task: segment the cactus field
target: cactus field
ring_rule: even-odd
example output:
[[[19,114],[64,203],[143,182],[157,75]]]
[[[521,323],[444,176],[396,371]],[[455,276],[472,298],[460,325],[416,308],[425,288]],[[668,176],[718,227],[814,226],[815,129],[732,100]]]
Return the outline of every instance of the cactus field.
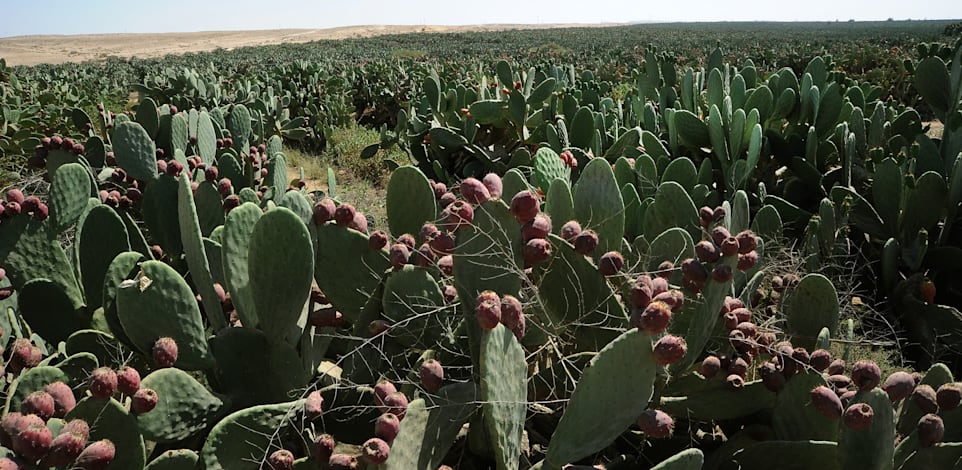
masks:
[[[737,469],[897,470],[962,468],[962,24],[956,20],[860,23],[657,24],[609,27],[395,35],[57,65],[0,67],[0,469],[146,470]],[[290,164],[291,155],[319,155],[331,149],[336,131],[357,126],[373,137],[355,156],[384,171],[384,214],[353,201],[333,167],[320,182]]]

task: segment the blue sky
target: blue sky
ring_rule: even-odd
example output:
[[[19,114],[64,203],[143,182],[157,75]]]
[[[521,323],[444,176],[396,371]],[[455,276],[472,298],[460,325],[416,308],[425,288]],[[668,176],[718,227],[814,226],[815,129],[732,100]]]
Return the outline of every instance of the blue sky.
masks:
[[[807,0],[803,1],[753,0],[746,1],[700,0],[651,2],[642,0],[536,0],[502,0],[456,1],[399,0],[385,1],[363,0],[166,0],[159,2],[145,2],[137,0],[96,0],[85,2],[73,0],[5,0],[0,8],[0,37],[40,34],[80,34],[305,28],[324,28],[355,25],[386,24],[581,23],[665,21],[741,21],[745,20],[808,21],[911,19],[962,18],[962,0],[879,0],[867,1]]]

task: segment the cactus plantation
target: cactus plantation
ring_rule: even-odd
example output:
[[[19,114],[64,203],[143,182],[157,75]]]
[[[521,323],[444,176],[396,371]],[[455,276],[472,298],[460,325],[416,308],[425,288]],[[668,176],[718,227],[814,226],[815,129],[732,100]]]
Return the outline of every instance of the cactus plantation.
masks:
[[[619,53],[597,38],[585,42],[594,55],[518,51],[510,61],[479,52],[480,64],[458,63],[459,53],[428,59],[377,57],[363,63],[301,58],[279,65],[251,64],[228,52],[222,69],[203,61],[214,54],[155,61],[108,62],[67,67],[0,68],[0,162],[7,170],[0,215],[0,323],[3,357],[0,469],[223,470],[294,469],[763,469],[925,469],[962,467],[962,317],[958,278],[962,261],[962,83],[962,42],[949,36],[906,45],[893,70],[855,75],[845,49],[836,58],[814,49],[803,63],[778,47],[725,52],[713,43],[640,44]],[[378,218],[340,192],[333,172],[321,188],[290,172],[286,151],[324,148],[333,129],[355,121],[381,130],[360,156],[373,159],[384,149],[400,150],[408,161],[387,160],[386,217]],[[131,89],[136,100],[125,106],[100,103],[102,97]],[[945,124],[940,137],[926,133],[934,118]]]

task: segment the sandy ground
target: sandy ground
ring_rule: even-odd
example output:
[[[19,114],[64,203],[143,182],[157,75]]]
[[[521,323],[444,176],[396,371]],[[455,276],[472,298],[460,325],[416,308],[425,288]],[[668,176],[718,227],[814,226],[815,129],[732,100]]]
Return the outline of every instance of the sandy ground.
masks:
[[[0,56],[6,59],[8,65],[32,65],[44,63],[82,62],[88,60],[101,60],[111,56],[122,57],[156,57],[172,54],[212,50],[219,48],[230,49],[240,47],[287,43],[299,43],[327,39],[341,39],[416,32],[432,32],[436,33],[503,30],[514,29],[537,29],[582,26],[612,26],[608,25],[575,25],[563,24],[523,25],[501,24],[497,25],[454,26],[356,26],[325,29],[292,29],[249,31],[221,31],[193,33],[66,35],[23,36],[0,39]]]

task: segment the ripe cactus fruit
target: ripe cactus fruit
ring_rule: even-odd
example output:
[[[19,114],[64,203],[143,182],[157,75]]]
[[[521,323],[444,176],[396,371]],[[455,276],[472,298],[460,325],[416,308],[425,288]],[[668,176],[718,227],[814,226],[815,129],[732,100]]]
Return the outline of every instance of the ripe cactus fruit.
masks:
[[[19,422],[23,415],[18,412],[9,412],[0,419],[0,445],[8,448],[12,447],[12,437],[16,435],[19,429]]]
[[[336,207],[333,216],[336,224],[345,227],[352,223],[356,214],[356,210],[352,204],[344,203]]]
[[[394,414],[388,413],[384,413],[375,420],[375,436],[380,438],[389,443],[393,442],[399,432],[400,422],[398,418]]]
[[[443,275],[448,276],[453,276],[453,255],[444,255],[439,258],[437,262],[437,266]],[[447,288],[444,293],[447,300],[448,295]],[[456,295],[450,299],[452,300],[457,296]],[[454,292],[456,293],[456,289]],[[447,286],[450,287],[454,286]]]
[[[480,293],[477,299],[476,306],[476,317],[481,327],[485,330],[491,330],[495,328],[501,320],[501,300],[495,292],[488,290]]]
[[[319,390],[315,390],[308,394],[305,400],[304,409],[305,418],[310,421],[313,421],[319,418],[323,415],[323,405],[324,399]]]
[[[369,465],[380,465],[388,460],[390,453],[390,449],[387,443],[381,439],[376,437],[367,440],[362,446],[363,458]]]
[[[624,265],[624,259],[620,252],[614,251],[609,251],[602,255],[599,260],[599,272],[605,276],[612,276],[620,272]]]
[[[428,359],[421,364],[419,371],[419,375],[422,386],[428,392],[434,394],[441,388],[444,378],[444,374],[442,366],[436,359]]]
[[[279,449],[271,454],[267,460],[271,470],[292,470],[294,463],[294,455],[289,450],[283,449]]]
[[[695,245],[695,253],[700,261],[706,263],[714,263],[720,259],[720,254],[717,248],[711,241],[703,240]]]
[[[902,371],[898,371],[893,373],[886,379],[881,388],[887,393],[891,401],[896,402],[906,398],[910,396],[916,387],[914,378],[909,373]]]
[[[853,382],[858,389],[862,391],[868,391],[878,386],[881,380],[881,372],[877,364],[871,361],[865,360],[860,360],[853,366],[851,376]]]
[[[561,228],[559,233],[560,237],[570,243],[574,243],[575,238],[582,232],[582,228],[580,224],[575,220],[570,220],[564,224]]]
[[[313,457],[318,461],[326,464],[332,456],[337,443],[330,434],[321,434],[316,437],[313,443],[312,450]]]
[[[328,467],[332,470],[353,470],[357,469],[357,459],[353,456],[346,454],[332,454],[328,462]]]
[[[937,393],[929,384],[920,384],[915,389],[910,397],[912,401],[919,409],[925,413],[934,413],[938,411]]]
[[[517,298],[509,294],[501,298],[501,322],[507,328],[513,332],[519,342],[523,337],[525,332],[526,322],[522,309],[522,304]]]
[[[473,204],[482,204],[491,198],[490,190],[480,181],[472,177],[470,177],[463,180],[460,185],[460,192],[462,197],[469,202]]]
[[[531,266],[536,265],[545,261],[551,257],[552,252],[550,243],[546,240],[542,238],[533,238],[535,239],[528,240],[523,248],[523,254],[526,265]]]
[[[687,344],[683,338],[672,335],[665,335],[657,341],[653,348],[653,354],[656,364],[664,366],[673,364],[683,358],[687,352]]]
[[[397,238],[396,243],[402,244],[407,246],[408,250],[414,250],[417,244],[415,239],[413,235],[405,233]]]
[[[551,220],[547,214],[539,213],[531,220],[526,223],[522,226],[522,237],[525,242],[537,238],[546,238],[551,233],[552,225]]]
[[[368,245],[371,250],[374,251],[382,250],[387,244],[389,240],[387,234],[383,231],[379,230],[370,234],[368,241]]]
[[[843,359],[834,359],[828,367],[827,371],[828,375],[841,375],[845,373],[846,364]]]
[[[65,466],[72,462],[81,454],[85,447],[89,436],[89,428],[85,421],[75,419],[65,425],[58,436],[54,438],[48,451],[41,461],[41,465],[52,467],[60,467]]]
[[[707,281],[709,273],[705,265],[696,259],[692,258],[688,258],[683,261],[681,266],[684,282],[689,283],[702,284]]]
[[[74,470],[102,470],[108,466],[114,459],[116,450],[112,441],[104,439],[93,443],[86,448],[74,462]]]
[[[470,225],[473,221],[474,212],[471,205],[464,201],[457,200],[445,207],[441,214],[443,228],[448,231],[454,232],[463,226]]]
[[[151,412],[156,406],[159,399],[157,392],[150,388],[141,388],[132,395],[130,409],[134,414],[141,414]]]
[[[89,381],[89,389],[92,395],[98,398],[110,398],[117,391],[118,383],[118,379],[116,373],[110,367],[101,367],[92,371]]]
[[[407,264],[410,258],[410,251],[407,245],[403,243],[394,243],[389,250],[389,259],[392,265],[395,270],[401,270],[405,264]]]
[[[5,195],[6,202],[14,202],[20,204],[24,202],[25,198],[23,193],[20,189],[14,188],[8,190]]]
[[[368,326],[368,330],[371,336],[376,336],[383,333],[389,329],[390,325],[386,321],[378,319],[370,322]]]
[[[758,260],[758,255],[756,251],[752,251],[747,253],[738,255],[738,259],[736,267],[739,271],[747,271],[753,268],[757,264]]]
[[[576,252],[582,255],[590,255],[597,248],[599,241],[597,233],[590,229],[581,231],[576,237],[575,235],[573,244]]]
[[[832,364],[832,356],[830,352],[824,349],[817,349],[810,354],[809,364],[816,372],[823,372]]]
[[[728,368],[729,374],[737,375],[746,379],[749,368],[749,364],[743,357],[739,357],[732,361]]]
[[[403,420],[404,416],[405,416],[408,404],[408,400],[405,394],[401,392],[395,392],[384,397],[383,404],[386,412],[393,414],[398,417],[399,420]]]
[[[714,221],[714,213],[712,207],[704,206],[699,209],[699,217],[702,227],[706,228],[710,226]]]
[[[526,223],[534,218],[540,212],[540,200],[538,196],[530,190],[523,190],[514,195],[510,204],[510,210],[518,222],[522,224]]]
[[[746,254],[756,250],[758,245],[757,237],[751,230],[746,230],[737,234],[735,237],[738,243],[738,254]]]
[[[217,183],[217,189],[218,193],[225,197],[233,193],[233,189],[232,187],[231,180],[227,178],[221,178]]]
[[[645,308],[652,300],[651,278],[647,275],[642,275],[634,282],[630,290],[629,299],[631,306],[635,308]]]
[[[438,200],[439,206],[443,207],[447,207],[449,205],[453,203],[457,200],[456,196],[450,192],[445,192]]]
[[[55,409],[55,403],[53,397],[45,391],[34,391],[26,396],[23,400],[20,407],[20,412],[26,415],[34,414],[41,418],[45,422],[49,420],[54,415]]]
[[[12,448],[22,457],[29,461],[34,462],[43,457],[48,451],[52,443],[53,438],[50,430],[39,416],[30,414],[21,417],[17,422],[17,433],[12,435]]]
[[[730,236],[724,239],[720,245],[720,252],[723,257],[729,257],[738,255],[739,246],[736,238],[734,237]]]
[[[757,370],[764,386],[771,392],[776,393],[782,390],[786,383],[786,378],[782,372],[778,370],[777,366],[770,362],[760,364]]]
[[[128,366],[123,366],[117,371],[118,389],[121,393],[130,396],[134,395],[139,390],[141,382],[141,376],[137,370]]]
[[[501,177],[495,173],[488,173],[482,178],[482,183],[487,189],[492,199],[500,199],[503,192],[503,185]]]
[[[349,228],[360,232],[366,234],[368,230],[368,224],[367,219],[361,212],[356,212],[353,219],[347,226]]]
[[[920,418],[917,425],[917,430],[919,441],[919,445],[924,448],[930,447],[941,442],[945,432],[945,428],[942,418],[935,414],[929,413]]]
[[[454,252],[455,246],[455,237],[450,232],[444,231],[440,231],[437,235],[428,242],[432,250],[441,255],[450,255]]]
[[[58,381],[47,385],[44,389],[53,399],[54,403],[54,410],[53,417],[62,418],[76,406],[76,400],[71,388],[62,381]]]
[[[705,358],[702,362],[700,372],[706,379],[710,379],[717,375],[721,368],[721,361],[717,356],[711,355]]]
[[[670,322],[672,314],[670,307],[666,303],[658,301],[653,301],[641,312],[637,319],[633,318],[632,325],[644,331],[650,335],[655,335],[659,334],[665,330]]]
[[[726,383],[729,388],[733,390],[737,390],[743,388],[745,383],[744,379],[741,375],[735,374],[730,374],[726,379]]]
[[[161,368],[172,367],[176,362],[178,355],[178,349],[175,339],[168,337],[160,337],[155,343],[152,349],[152,355],[154,363]]]
[[[940,411],[949,411],[957,408],[962,400],[962,384],[955,382],[957,383],[947,383],[940,386],[936,393],[936,400]]]
[[[731,266],[726,264],[716,264],[713,269],[711,273],[713,281],[720,283],[725,283],[731,281],[733,277],[733,270]]]
[[[428,243],[423,243],[414,254],[414,264],[419,267],[424,268],[431,266],[435,263],[436,255]]]
[[[312,218],[315,225],[322,225],[327,222],[334,219],[334,215],[337,208],[335,203],[330,197],[325,197],[315,203],[313,207],[313,213]]]
[[[841,418],[843,411],[843,406],[841,401],[836,393],[827,387],[823,386],[818,386],[811,391],[810,395],[811,401],[816,410],[825,417],[833,420]]]
[[[373,387],[375,399],[376,404],[381,408],[384,404],[384,399],[389,395],[397,392],[397,390],[393,383],[386,380],[381,380]]]
[[[844,393],[851,384],[851,380],[848,376],[844,375],[831,375],[826,377],[826,382],[835,390],[839,393]]]
[[[852,430],[858,431],[867,429],[872,423],[874,419],[874,410],[868,403],[857,403],[848,407],[845,411],[843,417],[843,422],[845,426]]]
[[[637,423],[642,432],[648,437],[658,439],[670,437],[673,433],[674,427],[673,419],[666,413],[660,410],[646,410],[638,418]]]

